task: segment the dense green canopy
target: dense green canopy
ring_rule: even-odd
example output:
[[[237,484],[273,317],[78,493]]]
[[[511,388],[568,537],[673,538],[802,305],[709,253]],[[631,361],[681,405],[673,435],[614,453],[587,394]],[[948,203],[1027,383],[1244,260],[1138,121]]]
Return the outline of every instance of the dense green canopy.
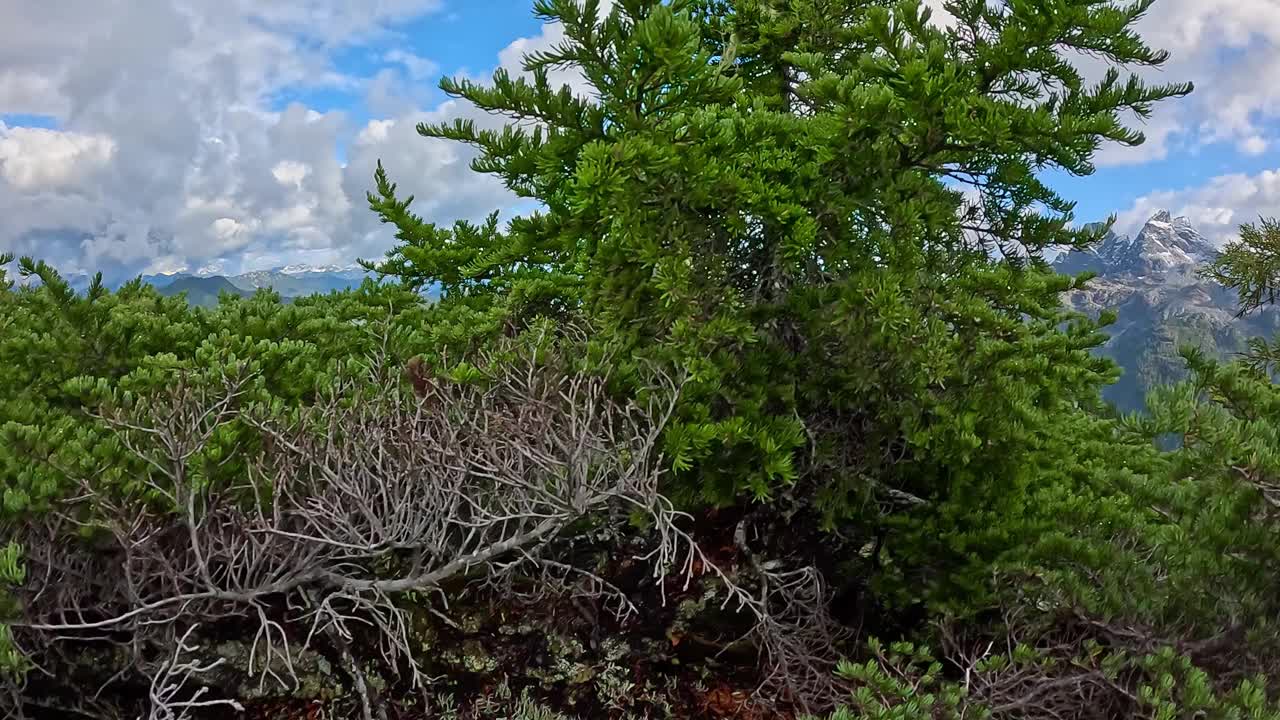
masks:
[[[1184,85],[1149,87],[1118,69],[1089,84],[1071,63],[1067,47],[1104,55],[1120,68],[1161,64],[1165,54],[1147,48],[1129,28],[1151,3],[1121,7],[1098,2],[950,3],[956,23],[943,30],[918,2],[620,2],[606,14],[597,3],[539,2],[539,15],[564,24],[564,42],[525,59],[524,76],[496,73],[491,86],[445,80],[445,91],[514,121],[499,132],[466,121],[418,128],[424,136],[464,141],[480,149],[473,165],[545,207],[529,217],[444,231],[415,218],[380,168],[372,207],[397,228],[400,243],[377,268],[411,284],[442,283],[441,322],[480,334],[520,327],[538,317],[591,324],[591,343],[690,376],[665,448],[676,475],[669,491],[686,502],[791,504],[809,522],[840,530],[855,548],[869,542],[911,599],[982,591],[993,558],[1038,533],[1028,501],[1044,473],[1063,464],[1062,426],[1092,406],[1114,370],[1088,352],[1103,341],[1095,324],[1064,312],[1059,295],[1077,281],[1054,274],[1041,259],[1043,249],[1095,241],[1104,229],[1072,230],[1072,205],[1036,179],[1036,171],[1051,167],[1086,174],[1101,142],[1140,142],[1120,117],[1190,90]],[[579,71],[596,93],[588,98],[549,84],[551,70]],[[609,368],[624,383],[632,365]]]

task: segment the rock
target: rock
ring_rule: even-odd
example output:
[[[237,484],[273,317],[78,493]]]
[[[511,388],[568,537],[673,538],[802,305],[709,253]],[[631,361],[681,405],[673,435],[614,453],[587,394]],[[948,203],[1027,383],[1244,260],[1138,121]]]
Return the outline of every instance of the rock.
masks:
[[[1094,318],[1108,308],[1117,311],[1117,322],[1104,330],[1111,336],[1100,353],[1116,361],[1124,371],[1122,377],[1103,394],[1122,411],[1142,410],[1146,392],[1155,385],[1174,382],[1185,377],[1184,363],[1177,352],[1182,345],[1191,344],[1221,358],[1243,350],[1249,338],[1274,335],[1280,328],[1280,310],[1269,307],[1238,318],[1236,293],[1197,274],[1200,268],[1217,254],[1217,249],[1194,229],[1189,220],[1161,211],[1154,214],[1135,238],[1111,233],[1092,250],[1071,252],[1055,260],[1054,267],[1060,272],[1073,275],[1088,271],[1098,274],[1084,289],[1067,293],[1066,302],[1073,308]]]
[[[292,660],[292,672],[283,658],[275,656],[270,668],[280,681],[268,674],[264,679],[262,668],[263,655],[261,646],[255,663],[250,663],[251,643],[236,640],[223,642],[199,654],[200,662],[211,662],[220,659],[225,661],[216,669],[202,678],[203,684],[226,696],[249,700],[286,697],[297,699],[332,699],[343,694],[343,677],[337,673],[327,659],[310,649],[295,650]]]

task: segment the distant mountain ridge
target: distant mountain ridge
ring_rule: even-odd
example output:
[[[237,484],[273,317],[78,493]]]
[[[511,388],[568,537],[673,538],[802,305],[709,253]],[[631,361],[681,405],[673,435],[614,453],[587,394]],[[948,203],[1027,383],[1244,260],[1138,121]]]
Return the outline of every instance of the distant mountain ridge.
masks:
[[[1117,322],[1105,330],[1111,337],[1099,351],[1119,363],[1124,375],[1103,394],[1122,411],[1142,409],[1148,388],[1181,379],[1186,374],[1177,349],[1186,344],[1196,345],[1222,358],[1244,349],[1248,338],[1280,334],[1280,309],[1268,307],[1238,318],[1236,293],[1200,276],[1197,271],[1217,254],[1217,248],[1194,228],[1189,220],[1162,210],[1152,215],[1135,237],[1111,232],[1093,249],[1065,253],[1054,260],[1055,270],[1073,275],[1088,271],[1098,274],[1082,289],[1068,293],[1065,300],[1071,307],[1094,317],[1108,309],[1117,310]],[[220,291],[247,297],[260,288],[270,288],[286,299],[358,287],[364,279],[378,277],[357,265],[316,266],[297,264],[227,276],[214,273],[145,274],[141,279],[168,296],[185,292],[191,305],[215,305]],[[88,287],[88,275],[71,275],[66,278],[79,291]],[[438,296],[438,288],[430,289],[427,296]]]
[[[1198,233],[1186,217],[1171,217],[1169,212],[1163,210],[1153,214],[1135,238],[1110,232],[1096,248],[1069,253],[1056,262],[1057,270],[1066,274],[1076,274],[1086,271],[1093,271],[1111,276],[1128,275],[1139,277],[1143,276],[1193,273],[1217,254],[1217,250],[1212,243]]]
[[[345,290],[359,286],[367,277],[378,277],[358,265],[340,266],[332,265],[320,267],[294,264],[270,270],[254,271],[228,277],[230,282],[240,288],[251,291],[261,288],[269,288],[285,296],[294,297]]]
[[[141,281],[162,290],[182,281],[197,280],[186,285],[193,288],[213,288],[218,280],[224,281],[236,291],[232,294],[247,296],[261,288],[268,288],[287,298],[344,290],[357,287],[367,278],[377,278],[376,274],[367,272],[357,264],[342,266],[335,265],[317,266],[294,264],[276,268],[229,275],[207,272],[192,273],[187,271],[141,275]],[[67,274],[66,279],[76,291],[84,291],[92,280],[87,274]],[[106,284],[112,289],[117,289],[134,277],[127,277]]]
[[[1197,271],[1216,256],[1218,249],[1195,229],[1189,220],[1162,210],[1154,214],[1135,237],[1110,232],[1094,249],[1070,252],[1054,260],[1057,271],[1073,275],[1088,271],[1098,274],[1084,289],[1067,294],[1068,305],[1094,317],[1107,308],[1117,311],[1117,322],[1105,330],[1111,337],[1100,352],[1118,362],[1125,374],[1103,394],[1123,411],[1142,409],[1146,391],[1153,386],[1182,379],[1186,374],[1177,350],[1184,345],[1194,345],[1222,358],[1244,349],[1249,338],[1260,335],[1269,336],[1280,330],[1280,312],[1271,307],[1237,318],[1237,295],[1231,290],[1200,276]]]
[[[164,273],[124,276],[109,279],[104,283],[108,289],[117,290],[127,282],[137,279],[162,291],[179,281],[191,279],[225,281],[237,291],[233,293],[248,297],[261,288],[273,289],[286,302],[302,297],[358,288],[367,278],[379,282],[386,282],[377,273],[369,272],[357,264],[316,266],[304,264],[292,264],[270,269],[246,272],[234,275],[220,273],[212,266],[194,272],[182,271]],[[91,275],[81,273],[62,273],[63,277],[76,292],[84,293],[92,281]],[[434,283],[422,289],[422,295],[429,300],[437,300],[441,294],[440,284]],[[196,282],[192,287],[211,288],[213,284]],[[198,296],[204,290],[196,290]]]
[[[230,283],[226,278],[219,276],[208,277],[190,276],[186,276],[172,279],[165,284],[157,287],[158,293],[168,296],[175,296],[184,293],[189,304],[193,306],[206,307],[211,307],[217,304],[221,293],[226,293],[243,297],[247,297],[252,294]]]

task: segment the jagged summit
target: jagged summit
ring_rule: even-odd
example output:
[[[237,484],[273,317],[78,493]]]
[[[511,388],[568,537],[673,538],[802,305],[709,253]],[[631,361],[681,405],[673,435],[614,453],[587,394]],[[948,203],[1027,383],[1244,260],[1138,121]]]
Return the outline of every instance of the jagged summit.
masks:
[[[1183,274],[1192,271],[1215,256],[1217,251],[1214,245],[1197,231],[1186,217],[1174,217],[1168,210],[1159,210],[1149,219],[1135,238],[1123,234],[1109,233],[1098,246],[1087,251],[1073,251],[1055,260],[1055,267],[1061,272],[1069,274],[1091,271],[1107,276],[1128,275],[1139,277],[1151,275],[1165,276],[1171,273]]]
[[[1188,219],[1163,210],[1152,215],[1135,237],[1111,233],[1092,250],[1067,253],[1055,262],[1056,269],[1067,274],[1094,271],[1098,275],[1083,288],[1069,292],[1065,299],[1069,306],[1094,318],[1104,310],[1116,310],[1117,321],[1105,329],[1110,337],[1100,353],[1115,360],[1124,371],[1118,381],[1104,390],[1104,396],[1126,411],[1143,409],[1146,390],[1156,385],[1175,382],[1185,377],[1185,363],[1177,352],[1185,345],[1196,346],[1216,357],[1226,358],[1245,348],[1248,338],[1273,336],[1280,332],[1280,308],[1266,308],[1243,317],[1237,316],[1237,294],[1195,272],[1219,252],[1213,244],[1196,231]]]

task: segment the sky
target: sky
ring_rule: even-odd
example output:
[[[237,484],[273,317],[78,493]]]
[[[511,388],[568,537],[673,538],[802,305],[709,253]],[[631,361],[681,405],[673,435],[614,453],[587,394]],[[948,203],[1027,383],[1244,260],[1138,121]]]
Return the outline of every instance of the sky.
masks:
[[[560,29],[536,20],[529,0],[0,0],[0,250],[35,255],[71,272],[102,270],[110,275],[188,270],[230,274],[296,263],[341,264],[379,256],[392,244],[391,231],[368,210],[365,198],[378,158],[425,219],[447,223],[520,208],[497,180],[470,171],[468,147],[418,136],[416,124],[465,117],[492,124],[495,120],[437,90],[441,75],[487,78],[498,66],[517,70],[523,53],[556,42]],[[1117,215],[1117,231],[1134,232],[1160,208],[1188,217],[1206,236],[1224,243],[1246,222],[1280,214],[1280,46],[1280,0],[1158,0],[1138,28],[1152,44],[1173,54],[1167,66],[1144,74],[1153,82],[1192,80],[1198,88],[1190,97],[1165,103],[1141,127],[1149,139],[1141,148],[1103,147],[1096,174],[1084,179],[1048,173],[1050,184],[1078,203],[1077,216],[1083,223]]]

